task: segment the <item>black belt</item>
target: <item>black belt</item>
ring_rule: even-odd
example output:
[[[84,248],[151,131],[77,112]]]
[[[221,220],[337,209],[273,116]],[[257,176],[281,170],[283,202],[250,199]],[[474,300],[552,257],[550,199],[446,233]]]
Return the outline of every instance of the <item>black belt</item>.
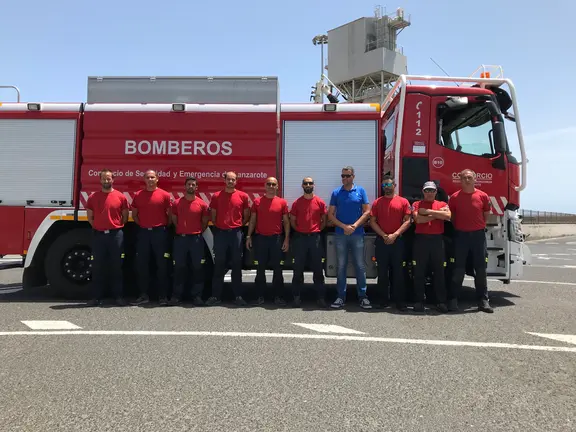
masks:
[[[114,229],[104,230],[99,230],[93,229],[93,230],[95,233],[104,234],[114,233],[121,230],[123,228],[118,228]]]
[[[159,230],[160,229],[165,230],[166,228],[166,226],[160,226],[156,227],[153,227],[149,228],[139,227],[143,230],[151,231],[155,230]]]

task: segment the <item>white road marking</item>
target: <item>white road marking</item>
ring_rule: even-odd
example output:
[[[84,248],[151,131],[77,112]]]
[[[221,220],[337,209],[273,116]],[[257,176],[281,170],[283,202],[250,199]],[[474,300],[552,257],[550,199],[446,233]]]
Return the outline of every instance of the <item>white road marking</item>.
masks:
[[[33,321],[20,321],[25,325],[34,330],[63,330],[80,329],[82,328],[68,321],[54,320],[48,321],[37,320]]]
[[[556,334],[535,333],[531,332],[526,332],[526,333],[537,336],[551,339],[568,343],[572,344],[576,344],[576,335]]]
[[[527,283],[542,284],[563,285],[576,286],[576,283],[565,282],[547,281],[542,281],[522,280],[513,280],[510,282],[517,283]]]
[[[442,346],[511,349],[558,352],[576,353],[576,347],[527,345],[490,342],[479,342],[435,340],[391,338],[345,335],[271,333],[225,332],[193,331],[112,331],[96,330],[92,331],[82,330],[63,330],[61,331],[24,331],[0,332],[0,336],[36,336],[59,335],[64,336],[71,335],[80,336],[84,335],[107,336],[207,336],[234,337],[288,339],[307,339],[389,343],[421,345]]]
[[[571,269],[576,268],[576,265],[547,265],[539,264],[541,265],[534,264],[532,264],[528,267],[543,268],[554,268]]]
[[[557,245],[560,243],[554,242],[547,242],[543,244],[550,245]]]
[[[315,331],[323,333],[330,333],[353,334],[366,334],[363,332],[343,327],[338,325],[318,324],[296,323],[292,324],[299,326]]]
[[[572,261],[574,260],[569,258],[565,258],[546,256],[538,256],[535,258],[543,260],[550,260],[567,261]]]

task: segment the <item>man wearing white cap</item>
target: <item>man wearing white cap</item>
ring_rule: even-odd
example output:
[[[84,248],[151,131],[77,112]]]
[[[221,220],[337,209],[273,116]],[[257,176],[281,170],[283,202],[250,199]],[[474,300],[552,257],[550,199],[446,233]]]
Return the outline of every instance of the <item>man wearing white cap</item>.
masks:
[[[423,187],[424,199],[413,203],[413,215],[416,226],[413,252],[414,278],[415,305],[414,311],[420,313],[425,312],[424,303],[426,271],[430,263],[433,273],[433,283],[437,307],[440,312],[449,312],[446,303],[446,291],[444,274],[445,260],[445,250],[443,238],[444,228],[444,221],[451,219],[451,212],[446,202],[436,200],[437,186],[433,181],[427,181]]]

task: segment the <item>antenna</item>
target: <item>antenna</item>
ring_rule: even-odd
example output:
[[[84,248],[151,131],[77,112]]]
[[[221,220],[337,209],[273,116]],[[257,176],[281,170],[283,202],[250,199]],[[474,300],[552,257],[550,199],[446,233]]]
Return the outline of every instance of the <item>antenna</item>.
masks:
[[[436,61],[431,57],[430,56],[431,61],[435,63],[438,68],[439,68],[444,72],[446,76],[450,77],[450,76]],[[453,82],[459,87],[460,86],[457,82]]]

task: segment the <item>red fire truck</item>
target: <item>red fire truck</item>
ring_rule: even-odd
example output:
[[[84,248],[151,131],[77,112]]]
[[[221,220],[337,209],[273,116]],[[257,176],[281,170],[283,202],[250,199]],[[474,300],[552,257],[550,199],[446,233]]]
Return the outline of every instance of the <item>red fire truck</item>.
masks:
[[[155,169],[160,179],[159,185],[176,198],[183,195],[186,176],[199,178],[199,194],[207,203],[214,192],[224,187],[223,172],[234,169],[238,174],[238,188],[247,192],[252,200],[263,193],[265,178],[273,175],[280,180],[281,194],[290,204],[302,193],[301,178],[313,176],[317,192],[328,204],[331,191],[340,184],[341,167],[354,165],[357,183],[365,187],[371,202],[380,195],[380,175],[391,172],[398,182],[398,193],[413,201],[421,197],[422,183],[435,179],[445,199],[459,187],[457,173],[467,167],[477,172],[477,186],[490,195],[494,211],[487,230],[489,275],[506,282],[519,277],[529,257],[516,211],[520,205],[519,194],[526,186],[526,161],[514,87],[508,79],[402,76],[381,105],[367,103],[279,104],[275,78],[257,78],[250,82],[267,84],[273,95],[242,99],[242,103],[231,103],[224,97],[205,96],[199,96],[198,79],[215,86],[213,78],[157,78],[89,77],[88,103],[5,103],[0,105],[0,165],[5,179],[0,188],[0,255],[23,255],[23,287],[52,285],[67,295],[77,296],[88,289],[91,278],[90,228],[84,207],[89,194],[100,188],[98,174],[103,167],[114,171],[115,187],[131,201],[135,192],[144,186],[143,175],[147,169]],[[518,162],[510,152],[504,126],[504,118],[515,120],[507,111],[513,105],[522,161]],[[325,274],[331,278],[336,276],[336,258],[332,227],[326,229]],[[131,280],[135,225],[131,221],[126,228],[126,280]],[[367,277],[375,279],[374,244],[375,234],[367,227],[366,242]],[[205,232],[207,275],[212,265],[212,229]],[[406,85],[416,80],[463,83],[459,86]],[[245,253],[245,268],[254,268],[252,253]],[[228,85],[228,91],[242,92],[238,85]],[[289,270],[291,259],[289,251],[283,264]],[[349,277],[355,276],[350,263]],[[501,89],[506,83],[512,92]]]

